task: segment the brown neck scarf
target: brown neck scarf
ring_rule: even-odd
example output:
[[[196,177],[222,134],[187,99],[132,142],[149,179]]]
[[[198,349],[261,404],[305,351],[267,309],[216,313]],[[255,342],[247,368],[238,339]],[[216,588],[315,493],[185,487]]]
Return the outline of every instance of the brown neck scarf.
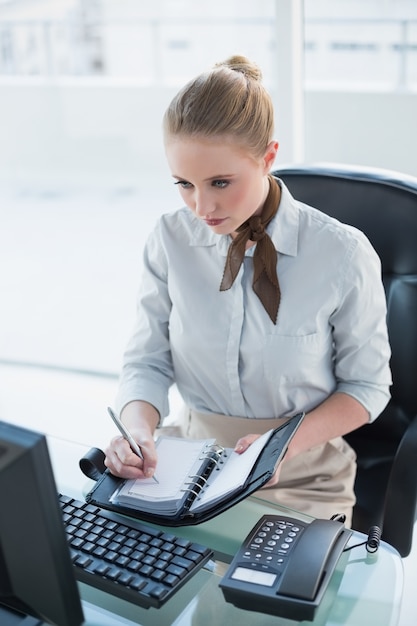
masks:
[[[280,291],[277,274],[277,252],[270,238],[265,229],[277,212],[280,198],[280,187],[273,177],[269,175],[269,191],[261,214],[252,216],[237,229],[237,235],[229,246],[224,272],[219,291],[224,291],[231,288],[242,264],[245,255],[246,245],[249,240],[256,242],[256,246],[253,257],[254,270],[253,283],[253,289],[261,301],[272,322],[276,324],[280,298]]]

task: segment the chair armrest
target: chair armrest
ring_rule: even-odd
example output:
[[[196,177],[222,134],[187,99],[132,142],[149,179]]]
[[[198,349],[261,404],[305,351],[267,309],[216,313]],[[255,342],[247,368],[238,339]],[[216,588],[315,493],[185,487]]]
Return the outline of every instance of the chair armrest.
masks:
[[[382,539],[396,548],[403,557],[407,556],[411,550],[417,502],[417,414],[405,432],[398,448],[391,470],[386,493]]]

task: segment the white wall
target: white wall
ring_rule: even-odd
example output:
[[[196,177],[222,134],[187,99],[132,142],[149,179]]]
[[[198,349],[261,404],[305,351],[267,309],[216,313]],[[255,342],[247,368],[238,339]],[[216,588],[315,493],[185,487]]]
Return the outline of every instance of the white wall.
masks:
[[[168,88],[145,88],[113,81],[76,80],[50,81],[31,79],[0,79],[0,180],[26,182],[37,181],[53,183],[72,182],[84,184],[137,185],[143,170],[165,169],[161,129],[162,114],[175,91]]]
[[[373,92],[363,93],[336,91],[310,91],[306,93],[305,114],[305,161],[332,161],[366,165],[391,169],[417,176],[417,154],[415,148],[417,140],[417,93],[403,92],[377,93]]]
[[[0,181],[7,182],[77,183],[96,185],[141,185],[149,171],[161,178],[161,184],[170,184],[163,151],[161,128],[162,114],[177,89],[164,87],[146,87],[112,81],[75,80],[55,81],[13,78],[0,80]],[[362,93],[334,91],[307,91],[305,98],[305,160],[356,163],[398,170],[417,176],[417,126],[416,121],[417,93]]]

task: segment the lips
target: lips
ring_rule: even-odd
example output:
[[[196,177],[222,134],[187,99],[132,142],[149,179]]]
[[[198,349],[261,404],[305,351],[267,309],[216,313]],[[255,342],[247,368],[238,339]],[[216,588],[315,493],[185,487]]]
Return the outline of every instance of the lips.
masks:
[[[208,226],[217,226],[221,224],[225,221],[225,218],[221,219],[206,219],[204,220],[205,222]]]

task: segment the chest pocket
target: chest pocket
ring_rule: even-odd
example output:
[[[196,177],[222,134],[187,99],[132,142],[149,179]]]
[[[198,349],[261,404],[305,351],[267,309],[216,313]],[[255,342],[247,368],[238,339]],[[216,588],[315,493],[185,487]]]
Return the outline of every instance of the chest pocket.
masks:
[[[296,336],[274,334],[266,335],[263,350],[263,364],[265,378],[270,381],[274,380],[278,382],[282,380],[293,383],[304,384],[310,380],[316,380],[322,376],[325,371],[327,375],[332,368],[331,353],[331,341],[316,333],[306,335]]]

